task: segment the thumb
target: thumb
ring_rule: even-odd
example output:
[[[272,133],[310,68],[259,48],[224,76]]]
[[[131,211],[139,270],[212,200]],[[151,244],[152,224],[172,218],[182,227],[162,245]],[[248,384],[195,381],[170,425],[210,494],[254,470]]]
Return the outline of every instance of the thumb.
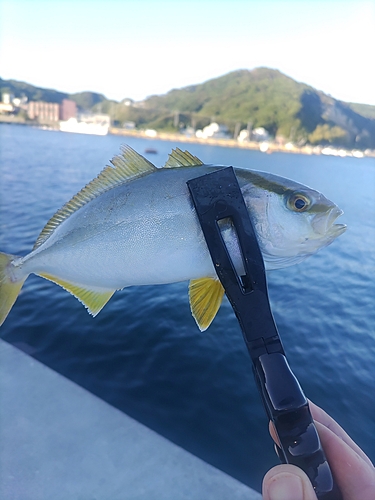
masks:
[[[315,493],[310,481],[307,476],[302,470],[295,466],[286,464],[276,466],[269,471],[268,471],[263,480],[263,487],[262,491],[263,495],[263,500],[317,500]]]

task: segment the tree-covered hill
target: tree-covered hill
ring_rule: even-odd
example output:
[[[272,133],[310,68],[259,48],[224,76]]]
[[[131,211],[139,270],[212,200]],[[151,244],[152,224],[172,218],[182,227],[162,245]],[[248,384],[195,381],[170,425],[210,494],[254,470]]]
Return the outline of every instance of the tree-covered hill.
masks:
[[[363,116],[367,118],[375,119],[375,106],[371,105],[356,103],[348,103],[348,106],[354,111]]]
[[[71,94],[57,91],[53,89],[48,89],[36,87],[27,83],[14,80],[4,80],[0,78],[0,93],[7,92],[17,97],[21,97],[23,96],[27,97],[28,101],[42,101],[56,103],[61,103],[63,99],[69,99],[75,101],[78,107],[83,111],[89,111],[93,106],[106,101],[106,99],[104,95],[92,92],[83,92]]]
[[[61,103],[63,99],[68,98],[68,94],[51,89],[39,88],[27,83],[15,80],[4,80],[0,77],[0,89],[1,93],[8,92],[16,97],[26,96],[29,101],[42,101],[56,103]]]
[[[299,99],[303,90],[310,87],[299,84],[278,71],[264,68],[260,68],[252,71],[240,70],[206,82],[200,85],[191,86],[178,90],[173,90],[163,96],[150,97],[146,102],[147,108],[161,108],[178,111],[182,113],[193,113],[199,116],[215,119],[216,121],[239,122],[246,124],[250,121],[254,127],[263,126],[272,134],[279,133],[289,135],[291,126],[299,126],[297,115],[300,109]]]
[[[0,80],[0,91],[6,90],[18,97],[24,95],[30,100],[42,100],[50,102],[61,102],[65,97],[74,100],[81,110],[88,110],[110,113],[114,125],[121,126],[125,122],[134,122],[137,128],[153,128],[159,130],[177,131],[185,127],[201,128],[213,121],[226,125],[232,134],[245,127],[264,127],[272,136],[297,143],[327,144],[355,148],[375,148],[375,106],[341,102],[306,84],[297,82],[279,71],[267,68],[258,68],[253,70],[238,70],[200,84],[172,90],[164,95],[152,96],[141,102],[133,102],[127,99],[119,103],[106,99],[104,95],[91,92],[84,92],[69,94],[50,89],[42,89],[25,83],[12,80]]]
[[[298,82],[276,70],[265,68],[258,68],[252,71],[239,70],[201,84],[173,90],[162,96],[152,96],[143,103],[144,108],[158,117],[149,125],[171,127],[176,121],[176,113],[179,113],[179,120],[188,124],[189,120],[200,124],[212,120],[225,124],[233,131],[237,124],[244,128],[249,122],[253,127],[264,127],[273,135],[283,136],[287,140],[315,143],[331,143],[354,147],[375,147],[375,110],[375,106],[360,105],[343,103],[305,84]]]

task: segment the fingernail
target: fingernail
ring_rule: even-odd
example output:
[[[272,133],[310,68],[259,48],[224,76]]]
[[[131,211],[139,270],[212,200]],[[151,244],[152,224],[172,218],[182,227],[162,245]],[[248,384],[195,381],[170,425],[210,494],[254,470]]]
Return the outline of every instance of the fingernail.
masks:
[[[285,473],[279,473],[273,477],[269,485],[268,494],[270,500],[303,500],[303,487],[301,479],[297,476],[293,474]]]

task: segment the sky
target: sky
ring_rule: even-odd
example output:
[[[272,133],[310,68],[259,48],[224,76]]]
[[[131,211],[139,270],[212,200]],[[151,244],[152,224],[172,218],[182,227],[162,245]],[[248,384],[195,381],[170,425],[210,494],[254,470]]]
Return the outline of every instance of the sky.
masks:
[[[109,99],[119,100],[126,98],[141,100],[150,95],[165,93],[172,89],[200,83],[238,69],[251,69],[261,66],[277,69],[296,80],[310,85],[340,100],[375,105],[375,0],[147,0],[0,0],[0,77],[28,82],[37,86],[72,93],[88,90],[104,94]]]

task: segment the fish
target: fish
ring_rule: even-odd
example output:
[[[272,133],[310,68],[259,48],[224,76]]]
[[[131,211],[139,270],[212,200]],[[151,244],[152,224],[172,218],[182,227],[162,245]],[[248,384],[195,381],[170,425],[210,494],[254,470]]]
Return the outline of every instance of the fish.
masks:
[[[207,165],[190,153],[177,148],[172,151],[164,167],[159,168],[128,146],[122,146],[121,150],[99,174],[52,216],[40,233],[31,252],[24,257],[0,252],[0,325],[4,322],[28,276],[32,273],[51,281],[68,291],[82,303],[91,315],[96,316],[117,290],[136,285],[150,285],[189,281],[189,299],[192,314],[201,332],[206,330],[214,319],[223,299],[224,290],[216,274],[186,183],[189,180],[226,167],[219,165]],[[346,230],[346,225],[334,223],[344,212],[319,192],[296,182],[274,174],[234,167],[245,203],[252,220],[267,270],[279,269],[298,263],[331,243]],[[229,224],[223,225],[222,234],[235,265],[239,265],[241,256],[234,228]]]

